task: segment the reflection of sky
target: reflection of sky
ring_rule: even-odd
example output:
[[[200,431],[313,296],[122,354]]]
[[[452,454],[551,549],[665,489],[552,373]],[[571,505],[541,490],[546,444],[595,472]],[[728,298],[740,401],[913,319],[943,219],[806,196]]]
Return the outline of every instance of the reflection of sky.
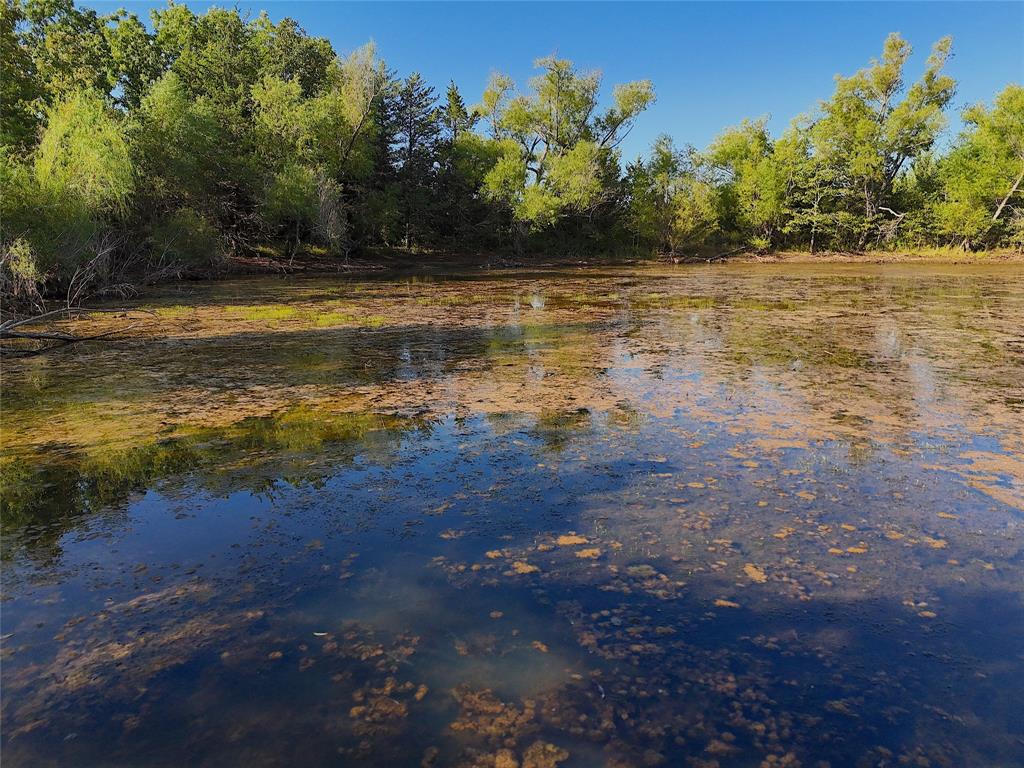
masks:
[[[219,404],[230,372],[232,397],[277,415],[215,430],[216,446],[185,467],[153,467],[108,507],[57,520],[58,544],[36,549],[32,527],[6,533],[4,628],[24,650],[4,661],[5,687],[25,701],[57,684],[64,713],[116,697],[106,688],[71,693],[59,687],[68,659],[60,654],[89,638],[122,644],[141,634],[157,638],[186,618],[252,614],[244,622],[174,646],[186,659],[140,694],[162,725],[185,688],[206,691],[195,711],[244,719],[251,707],[230,692],[274,690],[318,727],[324,701],[343,715],[353,703],[344,682],[341,706],[325,690],[327,660],[317,656],[315,678],[296,667],[320,635],[354,624],[382,641],[408,631],[418,637],[417,653],[396,668],[433,692],[410,718],[417,753],[452,721],[451,690],[463,682],[517,699],[580,683],[587,716],[609,699],[691,703],[726,728],[713,685],[674,691],[691,674],[710,681],[727,669],[781,707],[826,718],[813,730],[797,718],[792,739],[842,730],[844,743],[911,744],[916,729],[880,722],[898,706],[923,732],[940,739],[949,721],[928,708],[938,706],[963,722],[963,750],[1017,742],[1006,712],[1019,687],[1020,575],[1015,507],[967,483],[982,478],[1012,494],[1014,413],[994,411],[980,382],[1021,373],[975,354],[938,308],[956,303],[935,276],[903,307],[884,305],[869,314],[837,314],[847,299],[825,296],[831,281],[771,282],[773,294],[794,301],[794,310],[741,308],[766,288],[762,274],[695,271],[652,280],[663,294],[726,296],[714,310],[644,304],[653,289],[641,278],[628,302],[569,301],[568,296],[630,292],[613,277],[592,285],[548,280],[543,308],[518,307],[522,325],[508,325],[510,290],[502,279],[474,284],[484,305],[375,305],[387,321],[380,330],[267,328],[243,365],[224,354],[251,339],[209,317],[211,335],[191,338],[186,346],[85,352],[76,366],[39,362],[5,377],[5,390],[16,389],[15,427],[39,415],[65,419],[65,442],[90,439],[80,408],[61,415],[65,403],[133,401],[133,409],[187,422],[189,400],[176,399],[180,371],[202,386],[197,360],[209,363],[214,381],[203,408]],[[1016,304],[972,319],[997,345],[1012,334]],[[429,415],[430,422],[366,420],[329,411],[342,405]],[[67,750],[99,744],[101,705]],[[858,698],[862,721],[823,708],[826,702]],[[615,690],[650,690],[652,681],[673,695],[650,700]],[[147,434],[168,444],[179,438],[171,422]],[[161,590],[151,609],[135,613],[124,606]],[[285,661],[272,671],[259,664],[280,647]],[[318,372],[312,383],[302,364],[314,351]],[[586,544],[557,545],[557,536],[572,531]],[[670,750],[704,749],[692,734]],[[420,298],[452,287],[422,282]],[[219,655],[226,650],[248,660],[234,668]],[[274,711],[280,724],[306,725],[287,712]],[[32,662],[47,671],[22,688]],[[648,707],[637,712],[658,722],[666,713]],[[487,305],[487,290],[502,294],[500,306]],[[1008,283],[978,279],[981,292]],[[93,671],[122,675],[100,659]],[[300,395],[301,409],[275,407]],[[354,656],[335,663],[362,671]],[[77,459],[88,483],[87,450]],[[980,610],[991,629],[976,633]],[[203,588],[174,598],[178,586]],[[516,575],[514,562],[538,569]],[[912,326],[914,347],[900,340]],[[639,738],[623,723],[622,739]]]

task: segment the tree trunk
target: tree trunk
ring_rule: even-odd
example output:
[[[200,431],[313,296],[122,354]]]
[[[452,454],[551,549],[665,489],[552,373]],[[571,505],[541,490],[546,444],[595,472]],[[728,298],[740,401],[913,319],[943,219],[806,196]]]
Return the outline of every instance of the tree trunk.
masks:
[[[513,220],[513,249],[517,258],[523,258],[525,254],[527,228],[525,223],[518,220]]]

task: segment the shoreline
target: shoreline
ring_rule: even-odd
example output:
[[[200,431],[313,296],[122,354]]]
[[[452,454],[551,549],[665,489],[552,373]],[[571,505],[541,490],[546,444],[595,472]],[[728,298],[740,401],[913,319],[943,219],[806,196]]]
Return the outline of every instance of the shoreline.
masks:
[[[860,251],[824,251],[813,254],[805,251],[777,251],[766,253],[748,251],[722,256],[717,254],[672,257],[666,254],[647,256],[612,256],[604,255],[564,257],[538,254],[517,258],[501,254],[487,253],[372,251],[361,256],[345,260],[321,256],[300,257],[289,264],[272,256],[236,257],[218,274],[196,277],[201,280],[235,276],[269,274],[284,275],[304,275],[452,269],[514,269],[615,266],[759,264],[887,264],[979,265],[1024,263],[1024,252],[1005,249],[973,252],[956,249],[930,249],[924,250]]]
[[[985,251],[974,252],[953,249],[943,250],[912,251],[908,250],[845,252],[824,252],[813,254],[801,251],[779,251],[766,254],[742,253],[723,261],[743,263],[767,263],[774,264],[785,263],[818,264],[841,263],[864,264],[902,264],[913,263],[954,265],[959,264],[969,264],[1024,263],[1024,252],[1009,250]]]

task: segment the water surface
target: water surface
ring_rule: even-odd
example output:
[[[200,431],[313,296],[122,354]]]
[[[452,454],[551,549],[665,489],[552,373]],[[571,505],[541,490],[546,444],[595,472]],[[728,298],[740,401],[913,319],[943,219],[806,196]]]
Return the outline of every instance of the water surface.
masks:
[[[1024,280],[1022,267],[745,265],[702,268],[622,268],[315,279],[260,278],[182,286],[135,302],[157,312],[127,340],[4,362],[2,474],[3,756],[10,766],[599,766],[1024,766]],[[100,330],[122,321],[105,314],[90,322]]]

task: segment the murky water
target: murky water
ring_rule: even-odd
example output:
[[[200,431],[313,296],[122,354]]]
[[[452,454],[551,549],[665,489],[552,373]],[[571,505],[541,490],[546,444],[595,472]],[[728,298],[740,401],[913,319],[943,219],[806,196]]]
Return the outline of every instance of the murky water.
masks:
[[[11,766],[624,766],[1021,766],[1024,758],[1024,275],[1021,267],[757,266],[519,272],[373,279],[258,279],[192,286],[137,302],[158,312],[128,341],[3,362],[3,758]]]

